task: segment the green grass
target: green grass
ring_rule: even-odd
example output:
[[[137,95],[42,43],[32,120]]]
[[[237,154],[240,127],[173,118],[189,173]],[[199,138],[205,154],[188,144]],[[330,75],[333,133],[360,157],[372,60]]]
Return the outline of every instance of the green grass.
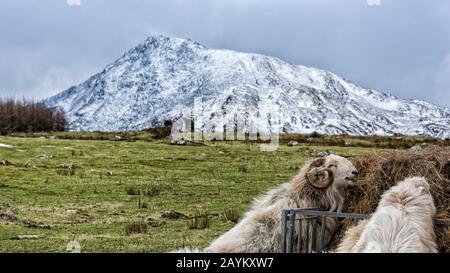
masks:
[[[14,146],[10,149],[0,147],[0,160],[8,160],[15,165],[0,165],[0,210],[8,205],[18,217],[44,223],[52,228],[31,228],[15,222],[0,221],[0,252],[64,252],[69,241],[76,240],[81,244],[81,252],[164,252],[185,246],[203,247],[233,226],[233,221],[241,216],[249,207],[253,198],[273,187],[287,181],[297,173],[299,167],[311,158],[304,155],[306,150],[322,150],[331,149],[342,155],[351,157],[377,151],[373,148],[314,146],[300,146],[288,147],[283,143],[276,152],[261,152],[258,143],[230,142],[209,142],[205,145],[193,146],[174,146],[161,141],[149,141],[145,137],[136,141],[58,139],[54,140],[35,138],[0,137],[0,142]],[[145,232],[130,226],[134,223],[144,223],[149,217],[166,222],[158,227],[147,226]],[[179,219],[161,219],[161,212],[174,210],[195,218]],[[39,235],[36,240],[11,240],[11,237],[22,234]],[[72,163],[76,166],[70,174],[60,171],[58,166],[65,163]],[[52,158],[44,159],[35,158],[39,154],[49,154]],[[200,215],[207,215],[207,225],[202,224]],[[196,229],[191,227],[197,215]],[[224,214],[231,218],[224,221]]]

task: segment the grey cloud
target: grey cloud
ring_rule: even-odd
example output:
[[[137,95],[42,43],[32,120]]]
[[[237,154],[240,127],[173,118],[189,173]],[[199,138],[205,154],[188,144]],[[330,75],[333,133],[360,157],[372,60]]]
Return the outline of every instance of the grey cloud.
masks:
[[[448,63],[450,45],[450,2],[435,0],[428,1],[414,0],[383,0],[380,6],[369,6],[365,0],[164,0],[156,1],[82,0],[80,6],[68,6],[65,0],[28,1],[24,0],[0,0],[0,93],[41,97],[49,96],[86,79],[148,36],[156,34],[190,38],[213,48],[224,48],[272,55],[292,63],[323,68],[345,77],[361,85],[405,98],[424,99],[450,108],[450,71]]]
[[[437,98],[441,100],[443,105],[450,105],[450,53],[449,53],[442,62],[440,68],[440,69],[436,75],[435,80],[435,85],[433,89],[432,88],[433,92],[432,96]]]

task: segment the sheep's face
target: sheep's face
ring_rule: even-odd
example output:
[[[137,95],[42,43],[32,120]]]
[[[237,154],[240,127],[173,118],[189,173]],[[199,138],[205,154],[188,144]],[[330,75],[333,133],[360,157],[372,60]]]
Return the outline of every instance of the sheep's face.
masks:
[[[318,159],[312,162],[310,166],[309,170],[307,174],[308,181],[314,186],[318,188],[326,188],[332,185],[338,188],[347,186],[352,184],[358,174],[358,172],[351,162],[344,158],[336,155],[331,155],[324,158]]]
[[[352,185],[356,178],[358,174],[358,172],[354,165],[347,159],[340,156],[335,155],[331,155],[326,157],[325,164],[328,168],[332,170],[334,177],[334,185],[337,187],[343,187],[347,186]]]

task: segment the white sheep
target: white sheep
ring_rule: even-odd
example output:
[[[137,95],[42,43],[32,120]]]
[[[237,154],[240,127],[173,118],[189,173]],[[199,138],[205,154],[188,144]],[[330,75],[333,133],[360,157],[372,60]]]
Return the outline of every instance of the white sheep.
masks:
[[[351,185],[358,172],[351,162],[344,158],[336,155],[331,155],[313,161],[305,165],[291,182],[283,184],[277,188],[270,191],[260,198],[255,200],[251,209],[237,225],[214,241],[203,251],[208,252],[230,252],[234,253],[239,252],[247,253],[258,252],[267,252],[272,253],[280,251],[281,233],[281,213],[283,209],[316,207],[332,211],[341,211],[344,203],[343,190],[346,186]],[[337,226],[335,218],[327,217],[325,230],[326,244],[330,239]],[[299,230],[295,230],[294,238],[298,237]],[[302,236],[307,237],[306,232],[301,232]]]
[[[437,252],[437,248],[433,226],[433,221],[436,211],[428,182],[422,177],[412,177],[400,182],[384,193],[375,212],[368,221],[361,222],[356,226],[348,230],[343,240],[339,246],[336,252],[343,252],[364,253],[368,252],[387,253],[402,253],[429,252],[433,253]]]

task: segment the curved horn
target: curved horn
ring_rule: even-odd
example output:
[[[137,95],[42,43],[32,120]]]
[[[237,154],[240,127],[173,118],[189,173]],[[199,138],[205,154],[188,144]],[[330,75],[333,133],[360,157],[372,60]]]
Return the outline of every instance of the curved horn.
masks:
[[[312,186],[316,188],[323,189],[328,188],[332,183],[334,179],[333,172],[328,168],[322,168],[316,167],[311,169],[311,170],[307,172],[306,177],[308,181]]]
[[[318,159],[317,159],[313,161],[310,163],[310,167],[309,167],[310,169],[314,167],[322,167],[325,163],[326,159],[325,161],[325,158],[320,158]]]

